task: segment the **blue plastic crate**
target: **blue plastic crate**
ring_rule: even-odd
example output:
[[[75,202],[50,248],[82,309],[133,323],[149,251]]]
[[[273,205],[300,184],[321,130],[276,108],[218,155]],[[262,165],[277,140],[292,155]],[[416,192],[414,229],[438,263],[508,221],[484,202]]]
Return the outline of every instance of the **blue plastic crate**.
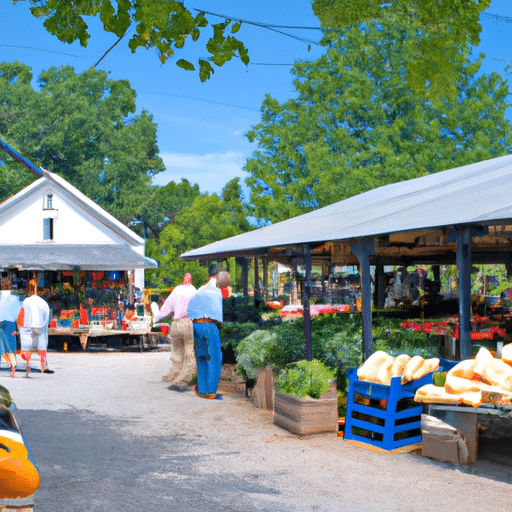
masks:
[[[402,385],[400,377],[391,378],[391,385],[387,385],[358,380],[356,368],[350,368],[347,373],[349,382],[347,400],[344,438],[354,440],[373,445],[387,451],[421,442],[421,416],[424,406],[416,404],[413,400],[416,390],[424,385],[433,383],[433,373],[428,374],[418,380]],[[440,371],[447,371],[457,363],[441,359]]]

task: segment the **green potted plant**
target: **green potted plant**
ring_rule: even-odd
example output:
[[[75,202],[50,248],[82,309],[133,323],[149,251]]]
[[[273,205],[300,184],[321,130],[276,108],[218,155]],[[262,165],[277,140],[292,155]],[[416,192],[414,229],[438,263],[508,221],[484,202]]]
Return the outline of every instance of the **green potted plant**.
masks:
[[[240,375],[245,375],[249,384],[254,383],[251,394],[253,403],[255,407],[269,410],[273,410],[273,369],[269,365],[272,353],[275,348],[277,341],[277,333],[265,330],[256,330],[240,342],[235,351],[237,359],[237,373]]]
[[[307,361],[302,360],[288,367],[275,377],[274,416],[274,424],[300,435],[310,434],[331,431],[335,433],[338,429],[338,405],[335,372],[318,360]]]

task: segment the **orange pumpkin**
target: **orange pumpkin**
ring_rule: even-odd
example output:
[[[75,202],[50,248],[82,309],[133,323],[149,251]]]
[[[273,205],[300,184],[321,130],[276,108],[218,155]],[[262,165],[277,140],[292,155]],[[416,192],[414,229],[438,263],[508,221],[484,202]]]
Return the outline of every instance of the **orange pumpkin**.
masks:
[[[40,481],[39,473],[36,467],[29,459],[28,451],[23,442],[22,436],[19,433],[1,429],[0,432],[0,498],[13,499],[31,496],[38,488]]]

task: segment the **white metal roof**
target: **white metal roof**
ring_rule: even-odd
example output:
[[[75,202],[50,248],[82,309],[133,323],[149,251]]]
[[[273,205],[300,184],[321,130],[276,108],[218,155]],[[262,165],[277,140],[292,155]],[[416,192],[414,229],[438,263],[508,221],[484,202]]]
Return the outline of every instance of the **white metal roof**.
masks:
[[[287,220],[207,245],[180,255],[186,259],[212,259],[229,254],[256,252],[272,247],[342,240],[421,229],[466,224],[489,224],[512,219],[512,154],[417,178],[384,186]]]
[[[137,253],[133,248],[128,245],[102,244],[82,244],[78,245],[67,244],[40,243],[42,244],[12,245],[0,245],[0,268],[18,268],[22,270],[129,270],[137,268],[158,268],[158,263],[154,260]]]

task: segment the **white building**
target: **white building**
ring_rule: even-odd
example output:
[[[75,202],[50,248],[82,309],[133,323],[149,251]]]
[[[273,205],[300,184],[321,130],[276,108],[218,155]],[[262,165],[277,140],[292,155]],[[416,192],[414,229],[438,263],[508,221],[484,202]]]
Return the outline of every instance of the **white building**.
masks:
[[[65,270],[110,271],[135,271],[134,285],[141,290],[144,288],[144,268],[154,268],[158,266],[157,262],[144,256],[144,239],[128,228],[61,177],[41,168],[43,176],[0,205],[0,268],[39,271],[49,270],[60,271]]]

